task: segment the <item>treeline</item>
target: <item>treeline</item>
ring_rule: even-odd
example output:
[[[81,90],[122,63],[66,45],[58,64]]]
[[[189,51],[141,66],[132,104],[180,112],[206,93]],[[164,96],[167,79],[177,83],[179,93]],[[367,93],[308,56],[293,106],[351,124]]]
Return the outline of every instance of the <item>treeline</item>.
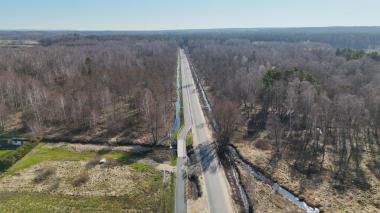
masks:
[[[117,41],[75,40],[75,45],[64,43],[45,47],[21,48],[2,48],[0,52],[0,120],[3,125],[12,114],[22,111],[22,120],[27,129],[40,134],[46,127],[63,127],[69,130],[86,131],[102,131],[114,133],[140,127],[143,131],[151,133],[153,143],[157,143],[160,138],[166,135],[171,126],[174,113],[174,106],[172,98],[175,97],[176,43],[168,41],[156,41],[125,39]]]
[[[370,32],[341,32],[332,30],[330,31],[320,31],[316,30],[310,31],[285,30],[273,29],[274,30],[266,29],[249,29],[231,30],[225,29],[227,30],[201,31],[192,31],[169,35],[172,37],[176,37],[179,43],[184,46],[188,46],[189,42],[196,40],[198,41],[211,40],[222,42],[226,42],[231,39],[248,40],[252,42],[290,42],[294,43],[305,42],[309,42],[324,43],[336,48],[368,49],[378,49],[380,46],[380,31]]]
[[[308,175],[321,172],[329,165],[334,165],[331,169],[339,183],[346,183],[351,180],[363,187],[367,187],[361,165],[364,153],[368,154],[372,160],[373,165],[378,165],[380,138],[379,132],[380,126],[380,63],[370,57],[359,57],[350,61],[336,55],[336,50],[326,45],[318,43],[285,43],[269,42],[259,43],[246,40],[230,40],[224,41],[206,40],[200,41],[196,40],[189,42],[188,50],[197,71],[211,88],[210,92],[214,99],[214,113],[222,128],[221,138],[223,143],[230,139],[233,132],[231,130],[239,120],[230,116],[243,117],[239,124],[247,127],[246,137],[266,129],[269,133],[276,153],[280,155],[286,153],[294,159],[294,168]],[[240,113],[235,111],[240,108]]]
[[[348,60],[352,60],[359,59],[366,56],[367,57],[371,58],[374,60],[380,61],[380,53],[376,51],[368,52],[367,52],[363,50],[355,50],[348,48],[340,49],[338,48],[335,55],[344,57]]]
[[[176,40],[180,46],[187,46],[190,41],[196,40],[200,41],[210,39],[220,41],[226,41],[232,39],[241,39],[260,42],[311,42],[326,43],[333,47],[338,48],[367,49],[378,49],[380,46],[380,27],[310,27],[308,28],[248,28],[226,29],[215,29],[156,31],[0,31],[0,39],[9,40],[34,40],[38,41],[45,46],[57,44],[64,42],[73,42],[84,39],[101,41],[108,40],[121,40],[132,37],[136,39],[144,40]]]

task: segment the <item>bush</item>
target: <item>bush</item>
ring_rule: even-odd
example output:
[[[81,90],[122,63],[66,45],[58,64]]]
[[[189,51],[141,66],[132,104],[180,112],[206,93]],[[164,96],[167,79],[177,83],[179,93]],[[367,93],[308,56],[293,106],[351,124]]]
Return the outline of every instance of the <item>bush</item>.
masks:
[[[87,172],[83,172],[81,173],[76,177],[75,177],[73,182],[73,186],[78,187],[84,184],[89,180],[89,176]]]
[[[91,159],[86,163],[85,168],[88,169],[95,167],[98,163],[99,164],[100,159],[98,158],[93,158]]]
[[[57,190],[60,184],[61,180],[61,178],[55,178],[52,180],[52,184],[49,186],[48,191],[51,192]]]
[[[45,167],[41,169],[36,171],[37,174],[35,178],[34,177],[34,182],[36,183],[40,183],[46,180],[56,172],[56,169],[52,167]]]
[[[272,148],[272,146],[269,140],[262,139],[258,139],[255,143],[254,146],[259,149],[264,150],[271,150]]]

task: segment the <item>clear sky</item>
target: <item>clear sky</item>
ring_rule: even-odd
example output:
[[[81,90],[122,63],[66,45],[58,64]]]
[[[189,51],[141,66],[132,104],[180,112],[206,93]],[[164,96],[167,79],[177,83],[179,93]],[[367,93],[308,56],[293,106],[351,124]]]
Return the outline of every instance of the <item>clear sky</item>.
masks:
[[[34,29],[55,30],[59,29],[70,30],[150,30],[183,29],[224,28],[278,27],[353,26],[380,26],[380,0],[228,0],[105,0],[0,0],[0,29]]]

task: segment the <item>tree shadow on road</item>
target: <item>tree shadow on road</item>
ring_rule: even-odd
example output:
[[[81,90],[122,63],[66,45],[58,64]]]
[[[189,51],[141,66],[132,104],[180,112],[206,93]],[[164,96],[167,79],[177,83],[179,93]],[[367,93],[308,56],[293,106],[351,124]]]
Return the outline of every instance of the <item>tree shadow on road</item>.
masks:
[[[206,172],[207,171],[212,172],[210,173],[215,173],[220,165],[219,164],[216,158],[217,158],[216,148],[215,147],[214,143],[210,143],[206,144],[201,144],[196,147],[195,152],[199,154],[201,167],[202,167],[202,171]]]

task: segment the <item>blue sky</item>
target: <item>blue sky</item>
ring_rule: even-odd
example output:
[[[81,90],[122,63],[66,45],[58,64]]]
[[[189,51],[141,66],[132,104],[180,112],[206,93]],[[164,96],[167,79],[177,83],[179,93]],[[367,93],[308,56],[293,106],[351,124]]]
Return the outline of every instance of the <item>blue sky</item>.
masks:
[[[183,29],[224,28],[277,27],[354,26],[380,26],[380,0],[229,0],[109,0],[0,0],[0,29],[39,29],[52,30],[56,29],[75,30],[150,30]]]

